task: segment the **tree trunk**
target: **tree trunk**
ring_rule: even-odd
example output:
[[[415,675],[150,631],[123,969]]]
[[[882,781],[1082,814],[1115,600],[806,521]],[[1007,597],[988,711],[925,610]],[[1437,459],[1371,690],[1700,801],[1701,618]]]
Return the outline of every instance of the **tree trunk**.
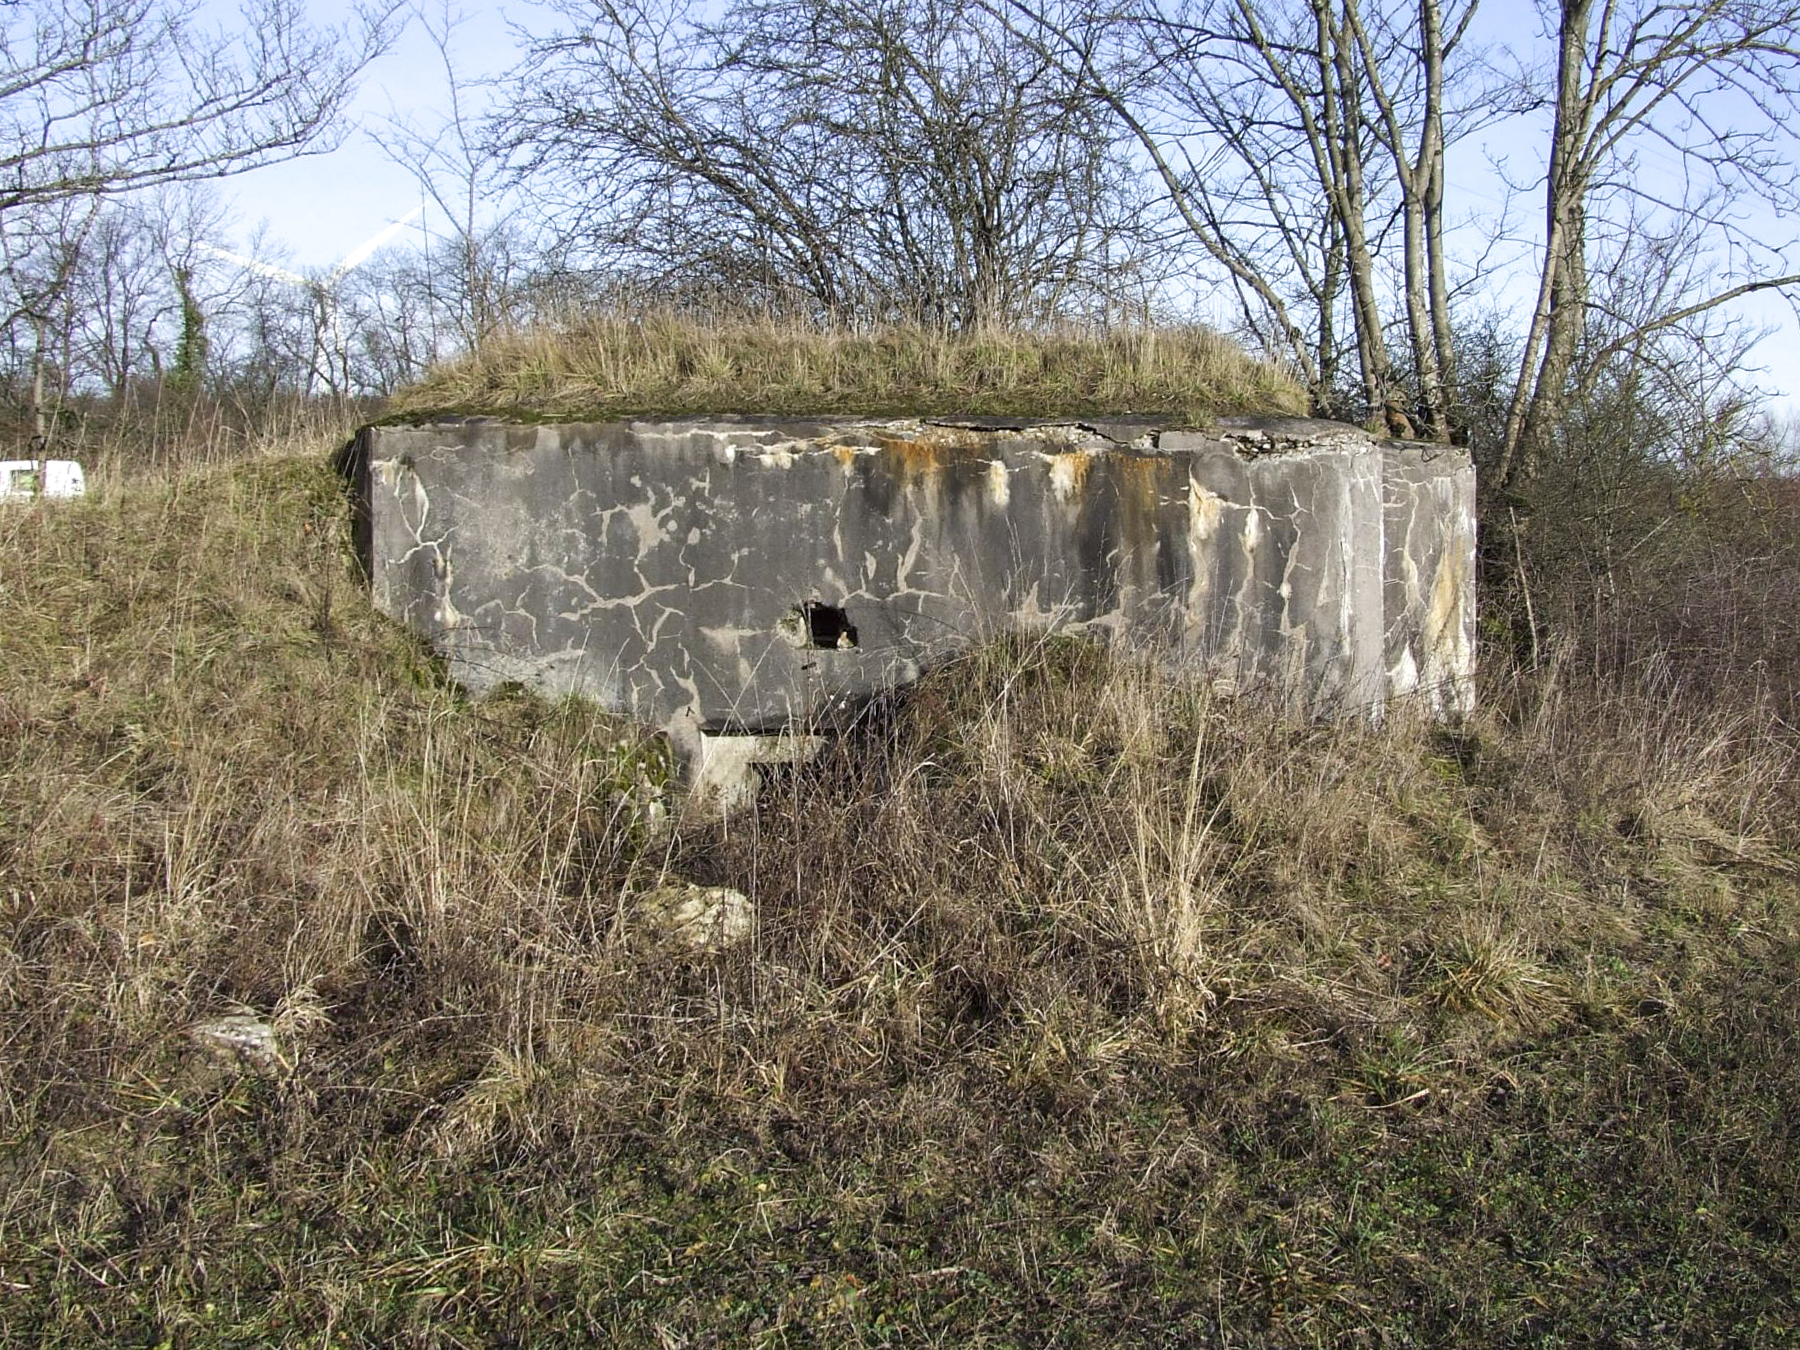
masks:
[[[1427,392],[1426,409],[1434,439],[1447,442],[1450,434],[1454,352],[1448,301],[1448,285],[1443,236],[1444,179],[1446,147],[1443,121],[1445,48],[1439,0],[1420,0],[1421,47],[1426,67],[1426,102],[1419,155],[1423,181],[1415,183],[1420,190],[1427,274],[1426,281],[1430,328],[1433,387]]]
[[[1588,168],[1585,153],[1593,104],[1583,76],[1593,0],[1562,0],[1559,24],[1556,111],[1546,183],[1546,244],[1539,292],[1507,418],[1503,448],[1495,476],[1497,488],[1507,491],[1534,474],[1541,440],[1561,417],[1564,387],[1585,317],[1584,211]]]
[[[1314,0],[1313,6],[1322,97],[1324,151],[1329,170],[1325,186],[1335,208],[1345,243],[1345,263],[1351,294],[1356,340],[1368,417],[1383,416],[1392,384],[1392,371],[1387,352],[1366,229],[1362,147],[1358,133],[1362,123],[1359,83],[1347,25],[1334,20],[1327,0]]]

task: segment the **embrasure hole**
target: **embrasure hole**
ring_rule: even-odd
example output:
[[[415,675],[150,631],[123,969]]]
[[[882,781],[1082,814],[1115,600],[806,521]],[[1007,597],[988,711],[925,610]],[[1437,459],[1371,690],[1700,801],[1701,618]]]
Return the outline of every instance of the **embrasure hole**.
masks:
[[[818,649],[854,649],[857,645],[857,631],[843,608],[809,600],[796,607],[807,646]]]

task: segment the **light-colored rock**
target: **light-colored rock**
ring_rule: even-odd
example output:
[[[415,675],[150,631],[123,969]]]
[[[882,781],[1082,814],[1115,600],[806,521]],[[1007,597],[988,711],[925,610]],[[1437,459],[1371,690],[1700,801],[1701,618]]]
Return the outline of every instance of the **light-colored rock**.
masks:
[[[662,886],[637,898],[631,909],[641,926],[660,937],[700,951],[718,950],[746,939],[752,933],[754,918],[751,902],[743,892],[725,886],[705,887],[686,882]]]
[[[235,1013],[195,1024],[188,1029],[189,1040],[218,1059],[239,1065],[259,1074],[276,1074],[287,1067],[275,1029],[268,1021],[253,1013]]]

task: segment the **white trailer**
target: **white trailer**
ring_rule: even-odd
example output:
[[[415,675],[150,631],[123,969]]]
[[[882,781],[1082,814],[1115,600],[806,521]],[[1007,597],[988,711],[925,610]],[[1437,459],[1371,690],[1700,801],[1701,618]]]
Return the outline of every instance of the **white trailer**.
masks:
[[[85,478],[81,465],[77,461],[52,459],[48,460],[19,459],[0,461],[0,500],[32,498],[42,495],[54,498],[80,497],[85,494]]]

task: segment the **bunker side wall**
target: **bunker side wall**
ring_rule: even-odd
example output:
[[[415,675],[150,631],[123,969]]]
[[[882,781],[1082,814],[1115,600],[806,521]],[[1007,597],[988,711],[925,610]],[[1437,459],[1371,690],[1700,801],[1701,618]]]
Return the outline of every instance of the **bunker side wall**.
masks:
[[[1461,689],[1472,659],[1472,476],[1462,458],[1382,445],[1347,427],[1297,433],[1307,444],[1247,448],[1241,438],[1178,432],[1126,446],[1068,426],[1003,430],[888,424],[611,423],[537,426],[474,422],[366,429],[357,442],[367,560],[375,604],[437,644],[456,679],[478,692],[513,679],[548,693],[577,692],[692,741],[702,731],[770,731],[794,719],[829,722],[955,652],[1007,629],[1085,629],[1245,686],[1276,684],[1310,707],[1369,706],[1429,684]]]

